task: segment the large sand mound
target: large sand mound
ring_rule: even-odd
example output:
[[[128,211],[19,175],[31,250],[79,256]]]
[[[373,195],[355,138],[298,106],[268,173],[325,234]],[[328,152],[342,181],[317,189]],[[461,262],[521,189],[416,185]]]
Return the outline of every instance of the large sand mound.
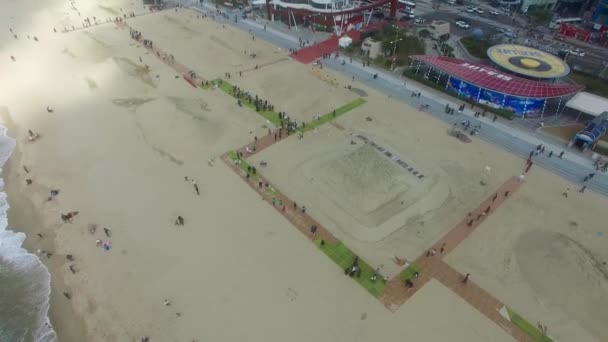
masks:
[[[388,157],[370,144],[363,143],[354,146],[336,145],[332,150],[326,149],[322,153],[299,164],[290,176],[291,184],[300,184],[303,191],[315,190],[320,196],[315,196],[320,203],[318,207],[335,222],[339,222],[342,229],[360,241],[379,241],[395,231],[408,225],[410,221],[419,217],[440,207],[449,195],[449,186],[440,176],[440,170],[422,178],[400,165],[394,160],[397,156]]]
[[[604,340],[608,340],[608,335],[605,328],[608,303],[608,269],[582,244],[563,234],[538,230],[522,234],[514,246],[518,263],[526,281],[536,292],[542,301],[549,306],[557,306],[579,322],[585,328]]]
[[[320,180],[332,192],[339,191],[344,193],[344,199],[349,205],[366,214],[372,213],[410,188],[408,180],[409,176],[394,163],[380,154],[372,147],[367,144],[340,158],[335,159],[321,167],[318,174]]]

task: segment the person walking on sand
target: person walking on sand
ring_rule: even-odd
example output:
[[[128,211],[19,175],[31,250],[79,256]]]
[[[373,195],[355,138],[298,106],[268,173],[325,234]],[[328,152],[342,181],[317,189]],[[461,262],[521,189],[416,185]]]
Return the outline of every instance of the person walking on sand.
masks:
[[[200,194],[199,188],[195,180],[193,178],[191,181],[197,195],[201,195]]]
[[[104,227],[103,230],[104,228],[104,233],[105,233],[107,237],[111,237],[111,232],[108,228]]]
[[[580,193],[584,193],[587,186],[585,184],[579,191]]]
[[[466,284],[470,278],[470,273],[467,273],[463,279],[463,284]]]

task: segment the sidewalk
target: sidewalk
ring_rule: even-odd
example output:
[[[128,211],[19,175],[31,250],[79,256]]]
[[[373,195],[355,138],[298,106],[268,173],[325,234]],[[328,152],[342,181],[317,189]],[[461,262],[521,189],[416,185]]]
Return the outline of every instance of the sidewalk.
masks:
[[[566,152],[562,160],[556,157],[548,158],[544,155],[535,158],[535,164],[563,177],[575,183],[580,183],[587,173],[595,172],[590,159],[575,151],[559,145],[533,132],[526,132],[501,120],[492,123],[490,118],[474,118],[473,114],[477,110],[468,108],[460,115],[447,115],[443,112],[447,103],[456,108],[461,105],[461,101],[411,80],[392,74],[387,70],[370,67],[364,67],[360,61],[347,62],[342,66],[342,59],[328,58],[324,63],[326,67],[355,78],[355,82],[361,82],[379,91],[410,105],[417,106],[428,104],[427,113],[451,125],[455,123],[459,124],[463,119],[470,120],[472,124],[481,124],[482,128],[477,136],[523,158],[527,158],[530,151],[535,149],[538,144],[545,144],[547,152],[551,150],[559,154],[562,150]],[[264,31],[264,25],[248,19],[236,22],[217,18],[215,19],[252,33],[274,45],[288,49],[298,48],[298,38],[268,27]],[[588,189],[601,193],[608,196],[608,176],[600,173],[592,181],[587,183]],[[413,91],[419,91],[423,94],[420,99],[414,99],[410,95]],[[215,13],[215,7],[203,3],[203,9],[211,9],[210,13]],[[378,79],[372,78],[377,73]]]

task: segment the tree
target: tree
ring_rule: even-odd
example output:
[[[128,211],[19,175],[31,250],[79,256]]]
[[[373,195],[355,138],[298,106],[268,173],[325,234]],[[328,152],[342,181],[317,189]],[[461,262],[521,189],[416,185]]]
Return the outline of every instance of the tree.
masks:
[[[551,10],[547,9],[532,9],[527,12],[527,14],[531,21],[537,24],[538,25],[547,25],[551,20],[553,16],[553,12]]]

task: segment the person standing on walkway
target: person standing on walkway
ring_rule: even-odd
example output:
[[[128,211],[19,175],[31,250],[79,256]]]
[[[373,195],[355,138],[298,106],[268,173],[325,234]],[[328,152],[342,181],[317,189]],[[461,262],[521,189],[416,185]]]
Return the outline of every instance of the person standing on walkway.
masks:
[[[200,195],[199,188],[196,181],[193,178],[191,181],[197,195]]]

